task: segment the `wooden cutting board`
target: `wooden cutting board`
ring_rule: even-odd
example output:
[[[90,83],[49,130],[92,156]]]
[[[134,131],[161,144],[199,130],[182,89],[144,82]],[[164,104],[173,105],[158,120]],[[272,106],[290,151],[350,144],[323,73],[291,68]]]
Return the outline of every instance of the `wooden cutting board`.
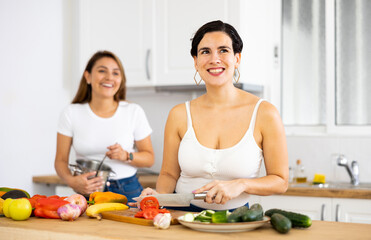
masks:
[[[126,210],[115,211],[111,211],[103,212],[101,213],[102,217],[102,218],[117,221],[136,224],[149,226],[153,226],[153,220],[143,219],[145,218],[137,218],[133,216],[140,210],[137,208],[130,208]],[[171,224],[179,224],[177,218],[184,215],[186,213],[188,213],[184,211],[174,210],[169,209],[170,213],[172,217]]]

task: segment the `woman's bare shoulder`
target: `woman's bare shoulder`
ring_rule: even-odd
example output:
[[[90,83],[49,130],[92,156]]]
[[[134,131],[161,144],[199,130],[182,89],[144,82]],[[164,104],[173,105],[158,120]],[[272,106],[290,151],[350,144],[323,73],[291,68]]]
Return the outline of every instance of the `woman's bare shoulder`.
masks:
[[[257,123],[261,126],[274,126],[277,124],[281,125],[282,123],[281,117],[279,112],[275,106],[271,103],[267,101],[263,101],[260,105],[258,111],[257,119]]]
[[[183,103],[175,106],[171,109],[168,115],[168,120],[167,118],[168,123],[175,124],[177,125],[182,124],[183,121],[186,121],[187,117],[186,111],[186,107],[184,103]]]

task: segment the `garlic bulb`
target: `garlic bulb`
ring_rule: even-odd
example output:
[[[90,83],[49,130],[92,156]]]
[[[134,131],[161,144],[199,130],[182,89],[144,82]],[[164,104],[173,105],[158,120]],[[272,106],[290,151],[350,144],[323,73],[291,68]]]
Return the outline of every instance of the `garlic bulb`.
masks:
[[[172,218],[170,213],[164,213],[166,214],[158,213],[153,220],[154,224],[155,227],[161,229],[166,229],[170,227],[171,220]]]

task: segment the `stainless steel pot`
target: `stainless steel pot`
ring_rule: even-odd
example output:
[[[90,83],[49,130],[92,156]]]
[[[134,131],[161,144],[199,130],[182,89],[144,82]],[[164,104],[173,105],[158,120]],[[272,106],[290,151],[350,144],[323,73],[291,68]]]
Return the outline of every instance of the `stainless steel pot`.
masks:
[[[71,171],[71,172],[74,176],[79,175],[90,172],[96,171],[100,163],[100,161],[94,160],[77,159],[75,164],[70,164],[69,167]],[[98,176],[102,176],[104,183],[104,184],[101,189],[98,190],[100,191],[104,191],[105,186],[109,186],[108,178],[115,176],[116,174],[108,165],[104,164],[103,164],[100,169]]]

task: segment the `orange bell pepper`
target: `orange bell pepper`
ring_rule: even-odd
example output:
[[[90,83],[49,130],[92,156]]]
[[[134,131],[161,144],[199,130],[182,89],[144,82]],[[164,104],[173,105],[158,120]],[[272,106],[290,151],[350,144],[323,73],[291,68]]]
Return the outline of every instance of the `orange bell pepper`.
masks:
[[[90,194],[88,203],[91,205],[102,203],[121,203],[125,204],[127,203],[127,199],[125,195],[120,194],[111,192],[95,192]]]

